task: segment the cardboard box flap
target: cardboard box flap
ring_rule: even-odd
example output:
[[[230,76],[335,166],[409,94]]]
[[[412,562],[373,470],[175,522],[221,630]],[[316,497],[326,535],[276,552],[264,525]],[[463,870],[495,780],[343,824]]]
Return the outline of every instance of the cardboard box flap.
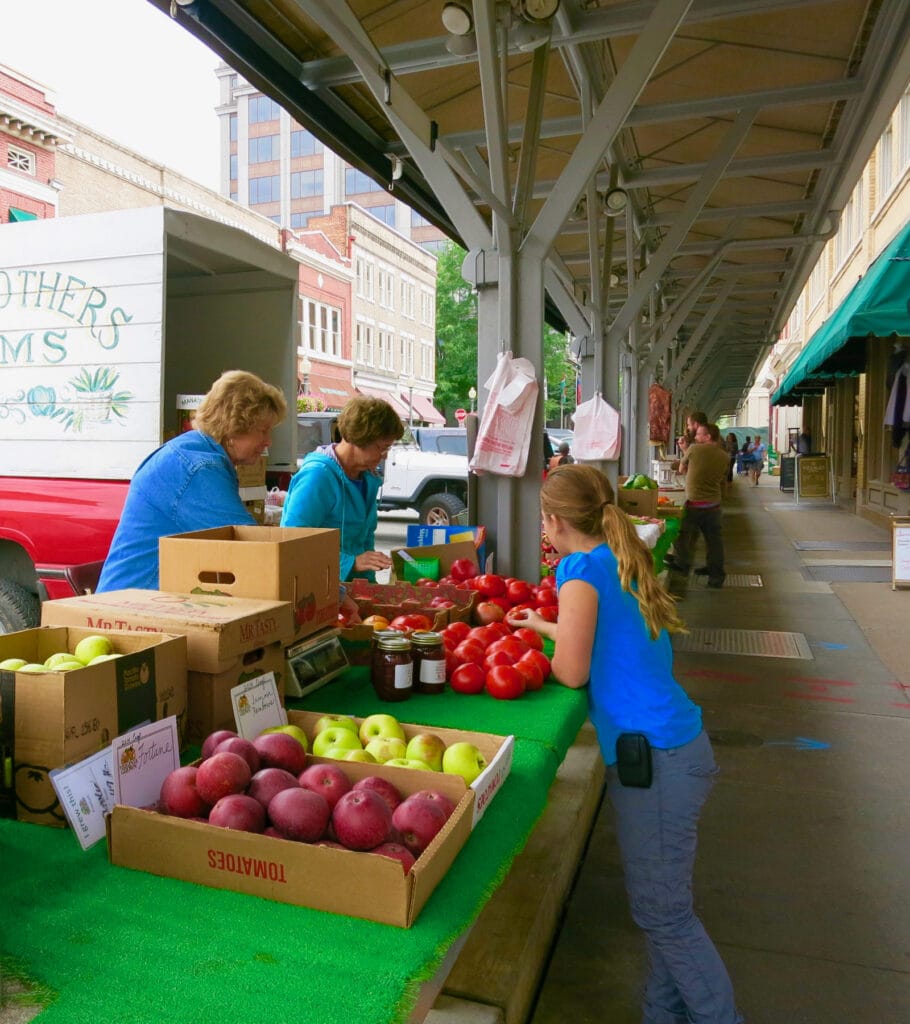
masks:
[[[477,551],[472,541],[461,541],[452,543],[406,548],[402,549],[417,559],[438,558],[440,563],[440,576],[448,575],[453,562],[457,559],[466,558],[479,568]],[[391,550],[392,568],[392,574],[396,580],[404,579],[404,561],[399,553],[401,548]]]

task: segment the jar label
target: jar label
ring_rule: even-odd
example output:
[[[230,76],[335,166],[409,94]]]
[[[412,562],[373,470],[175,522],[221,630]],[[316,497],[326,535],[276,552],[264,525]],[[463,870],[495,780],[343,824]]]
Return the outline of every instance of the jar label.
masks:
[[[446,664],[444,660],[432,660],[422,659],[420,663],[419,674],[419,683],[441,684],[445,684],[446,674]]]
[[[413,684],[412,674],[413,666],[409,661],[407,664],[400,664],[395,666],[394,685],[394,689],[411,689]]]

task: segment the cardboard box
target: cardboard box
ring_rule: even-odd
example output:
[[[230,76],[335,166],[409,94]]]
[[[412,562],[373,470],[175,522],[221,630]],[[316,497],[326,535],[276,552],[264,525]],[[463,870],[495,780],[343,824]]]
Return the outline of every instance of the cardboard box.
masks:
[[[78,762],[109,745],[113,739],[143,722],[176,715],[181,735],[186,722],[187,696],[186,638],[154,632],[123,632],[103,629],[119,658],[67,672],[27,673],[0,671],[0,717],[5,723],[14,722],[12,749],[18,820],[65,828],[66,820],[48,776],[51,770]],[[80,640],[99,631],[93,628],[43,627],[0,636],[0,661],[15,657],[42,664],[53,653],[73,650]]]
[[[251,466],[240,465],[235,467],[238,479],[238,485],[242,493],[245,489],[252,488],[262,488],[264,492],[266,485],[266,467],[267,459],[263,455],[255,465]]]
[[[654,516],[657,508],[658,489],[631,489],[619,487],[616,491],[618,505],[623,511],[635,515]]]
[[[471,541],[475,546],[478,566],[486,566],[486,528],[482,526],[434,526],[414,524],[408,524],[406,539],[409,548],[417,547],[434,546],[465,541]]]
[[[334,849],[220,828],[121,805],[116,805],[107,823],[109,860],[112,864],[333,913],[339,913],[405,928],[410,927],[470,836],[475,794],[456,777],[433,773],[432,785],[457,803],[455,811],[406,876],[398,861],[368,853]],[[428,772],[337,761],[352,781],[370,775],[386,775],[406,795],[428,787]]]
[[[187,639],[187,666],[192,672],[222,673],[231,670],[249,652],[274,643],[289,643],[294,635],[293,611],[289,603],[212,595],[185,594],[135,589],[128,589],[43,602],[41,624],[74,626],[104,632],[111,630],[164,632],[185,635]]]
[[[414,547],[407,547],[403,549],[416,559],[438,558],[440,563],[440,577],[448,575],[454,561],[463,558],[469,559],[476,566],[481,567],[473,541],[469,540],[442,544]],[[404,561],[399,553],[402,549],[398,548],[391,551],[392,568],[391,573],[391,579],[401,581],[405,580],[404,571]]]
[[[293,605],[295,618],[295,641],[338,622],[340,542],[338,530],[236,525],[160,538],[159,547],[159,587],[172,592],[221,594],[236,597],[286,601]]]

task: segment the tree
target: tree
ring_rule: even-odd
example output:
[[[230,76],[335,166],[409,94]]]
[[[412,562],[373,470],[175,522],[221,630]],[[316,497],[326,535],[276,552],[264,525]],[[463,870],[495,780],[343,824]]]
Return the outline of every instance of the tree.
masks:
[[[436,311],[437,348],[435,404],[446,414],[448,420],[454,420],[454,409],[469,407],[469,389],[474,386],[479,392],[484,382],[477,380],[477,299],[475,291],[463,278],[460,272],[466,251],[451,242],[438,253],[437,274]],[[575,382],[576,368],[569,355],[567,336],[545,325],[543,344],[544,377],[546,382],[545,422],[560,424],[560,408],[565,414],[566,420],[575,407]],[[561,403],[561,388],[565,380],[564,398]]]

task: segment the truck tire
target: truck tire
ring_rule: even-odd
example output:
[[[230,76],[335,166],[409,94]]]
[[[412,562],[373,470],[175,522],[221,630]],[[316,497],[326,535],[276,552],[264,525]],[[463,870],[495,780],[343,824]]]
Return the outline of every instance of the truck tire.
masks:
[[[457,495],[449,493],[439,493],[430,496],[423,501],[419,510],[420,523],[425,525],[438,526],[454,525],[456,516],[466,511],[466,505]]]
[[[40,605],[37,597],[20,585],[9,580],[0,579],[0,633],[10,633],[40,626]]]

